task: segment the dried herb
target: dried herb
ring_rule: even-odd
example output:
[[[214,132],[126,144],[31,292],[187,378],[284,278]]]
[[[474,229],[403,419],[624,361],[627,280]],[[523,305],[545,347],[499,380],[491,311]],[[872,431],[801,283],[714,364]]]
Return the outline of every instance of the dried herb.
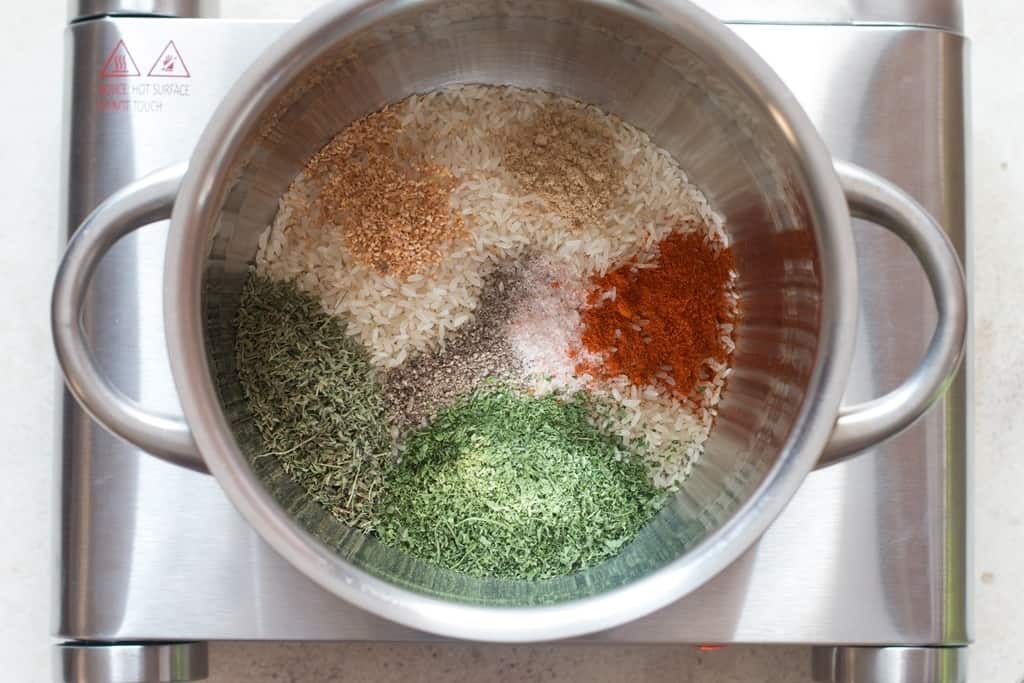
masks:
[[[374,510],[382,491],[382,469],[391,453],[381,389],[373,378],[367,352],[345,333],[343,322],[322,312],[318,299],[298,291],[291,283],[273,281],[253,274],[243,289],[239,314],[236,353],[239,377],[249,411],[262,438],[263,449],[252,458],[273,457],[292,479],[343,523],[369,532],[374,526]]]
[[[572,573],[597,564],[619,552],[662,505],[663,495],[653,488],[642,465],[619,449],[622,445],[590,424],[582,401],[565,401],[553,395],[538,399],[494,384],[440,412],[430,425],[409,437],[398,464],[389,470],[378,531],[383,541],[408,553],[450,569],[473,575],[537,580]]]

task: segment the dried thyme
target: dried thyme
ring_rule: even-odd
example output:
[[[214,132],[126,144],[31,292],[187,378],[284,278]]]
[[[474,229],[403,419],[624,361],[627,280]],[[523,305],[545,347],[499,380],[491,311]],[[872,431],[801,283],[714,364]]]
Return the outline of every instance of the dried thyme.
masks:
[[[391,452],[380,388],[374,381],[366,351],[346,334],[342,322],[324,313],[315,297],[299,292],[293,285],[251,275],[243,291],[238,319],[236,355],[240,382],[253,420],[262,438],[262,450],[254,458],[273,457],[296,483],[344,524],[367,531],[373,530],[375,506],[382,492],[381,469]]]
[[[619,444],[588,423],[586,407],[577,401],[566,402],[554,396],[536,398],[493,384],[440,412],[429,426],[409,437],[398,465],[389,471],[378,532],[384,542],[435,564],[472,575],[536,580],[574,573],[615,555],[630,542],[661,505],[663,495],[653,488],[641,463],[619,451]]]

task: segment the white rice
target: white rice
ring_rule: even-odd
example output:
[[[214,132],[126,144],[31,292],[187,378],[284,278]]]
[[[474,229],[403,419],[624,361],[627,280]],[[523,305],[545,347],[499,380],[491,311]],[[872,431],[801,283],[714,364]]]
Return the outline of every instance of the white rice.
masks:
[[[347,249],[341,230],[321,222],[313,185],[301,173],[281,200],[276,220],[261,237],[256,262],[257,272],[276,280],[293,280],[300,289],[318,296],[327,312],[346,319],[348,332],[368,348],[373,365],[394,368],[413,355],[442,348],[447,335],[473,318],[485,276],[500,262],[529,252],[543,254],[546,271],[538,275],[537,296],[510,327],[510,337],[538,393],[591,390],[599,407],[594,416],[597,426],[621,437],[646,462],[655,486],[675,488],[688,474],[709,433],[728,367],[710,361],[713,377],[698,406],[687,406],[658,386],[636,387],[623,376],[598,385],[588,376],[576,377],[575,366],[582,358],[568,358],[566,350],[579,347],[580,316],[577,309],[591,274],[603,274],[636,256],[642,261],[654,255],[656,244],[684,222],[706,231],[710,241],[726,244],[723,222],[673,159],[642,132],[597,109],[547,93],[506,87],[461,86],[413,96],[391,108],[429,161],[448,166],[459,181],[451,196],[452,211],[464,216],[466,236],[441,248],[445,256],[436,266],[400,281],[358,263]],[[577,228],[546,208],[542,197],[521,193],[501,162],[508,129],[527,121],[543,106],[558,103],[579,108],[610,132],[625,171],[623,182],[603,220]],[[733,348],[731,328],[722,331],[728,349]],[[543,277],[558,281],[558,287],[544,286]]]
[[[262,239],[256,261],[258,272],[274,279],[294,280],[300,289],[320,296],[326,312],[347,317],[349,332],[369,348],[374,365],[394,368],[411,355],[437,348],[455,327],[472,316],[485,275],[502,259],[519,257],[529,244],[577,274],[603,273],[655,245],[685,219],[708,227],[710,238],[724,241],[723,222],[670,156],[652,143],[646,134],[599,110],[548,93],[505,87],[459,86],[409,98],[391,108],[429,160],[449,167],[460,181],[451,196],[452,209],[464,217],[468,236],[442,248],[447,257],[429,271],[401,283],[354,261],[339,230],[321,224],[313,187],[301,174],[282,199],[279,214]],[[540,108],[558,101],[581,109],[610,131],[625,169],[622,188],[603,220],[574,230],[564,218],[548,211],[540,196],[519,194],[516,184],[502,166],[504,134],[514,124],[527,122]]]

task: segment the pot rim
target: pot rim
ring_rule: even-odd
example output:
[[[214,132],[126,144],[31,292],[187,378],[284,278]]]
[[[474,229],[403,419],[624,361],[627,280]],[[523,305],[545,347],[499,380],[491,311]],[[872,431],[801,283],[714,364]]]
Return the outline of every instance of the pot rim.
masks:
[[[175,203],[167,245],[164,306],[170,364],[183,410],[206,464],[236,508],[259,535],[298,570],[330,592],[370,612],[409,627],[449,637],[502,642],[519,642],[572,637],[614,627],[648,614],[697,589],[744,553],[779,515],[816,462],[831,434],[852,361],[857,315],[857,273],[849,212],[830,156],[809,118],[771,68],[729,28],[691,3],[678,0],[582,0],[632,17],[705,54],[716,53],[721,64],[761,101],[784,134],[808,188],[809,210],[815,220],[822,279],[823,311],[818,354],[808,385],[808,396],[777,459],[757,489],[723,525],[682,556],[649,575],[606,593],[547,606],[521,607],[486,607],[439,599],[399,587],[359,569],[337,556],[288,517],[267,491],[237,446],[221,409],[206,356],[202,323],[201,283],[208,242],[204,230],[220,207],[229,165],[269,104],[304,71],[322,49],[397,11],[438,0],[341,0],[312,13],[275,42],[242,76],[221,103],[202,134]]]

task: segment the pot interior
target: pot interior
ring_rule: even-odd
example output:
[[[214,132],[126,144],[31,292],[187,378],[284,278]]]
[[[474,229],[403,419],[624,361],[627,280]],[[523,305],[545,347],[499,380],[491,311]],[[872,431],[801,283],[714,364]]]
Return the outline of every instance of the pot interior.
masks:
[[[612,590],[653,572],[698,547],[754,496],[769,471],[792,453],[792,437],[809,400],[819,358],[824,299],[819,239],[807,182],[791,141],[751,85],[735,78],[713,49],[686,25],[662,30],[636,7],[562,1],[474,2],[422,3],[386,14],[371,4],[337,27],[331,44],[279,98],[235,163],[219,216],[209,230],[209,253],[204,275],[205,340],[217,390],[241,454],[260,453],[259,437],[245,408],[234,361],[235,323],[240,291],[256,254],[258,237],[274,219],[280,197],[309,158],[351,121],[411,95],[458,83],[506,84],[546,90],[596,105],[648,133],[656,144],[670,152],[721,215],[735,254],[742,319],[737,330],[733,368],[706,451],[679,492],[629,546],[611,560],[576,575],[536,582],[475,578],[441,569],[403,554],[340,524],[290,480],[269,457],[253,466],[285,514],[335,552],[340,561],[413,591],[450,600],[492,606],[521,606],[559,603]]]

